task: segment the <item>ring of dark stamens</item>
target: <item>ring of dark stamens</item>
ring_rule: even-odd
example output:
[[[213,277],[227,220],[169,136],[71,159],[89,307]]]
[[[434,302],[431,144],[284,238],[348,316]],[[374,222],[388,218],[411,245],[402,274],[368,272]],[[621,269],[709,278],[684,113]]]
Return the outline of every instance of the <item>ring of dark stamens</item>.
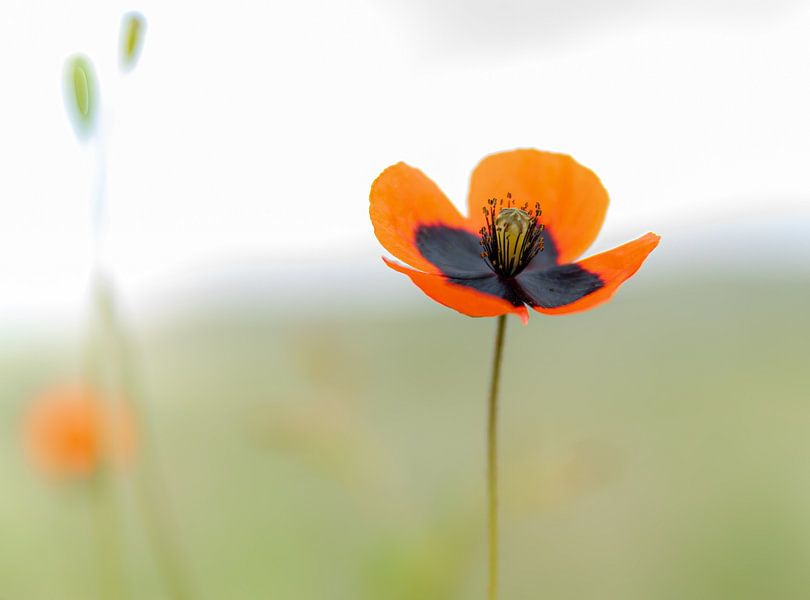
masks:
[[[504,200],[492,198],[487,200],[487,206],[483,207],[486,222],[486,226],[480,229],[480,244],[483,249],[480,256],[485,260],[495,273],[507,277],[514,277],[528,265],[536,255],[544,250],[544,242],[542,234],[544,225],[538,221],[542,213],[539,202],[535,203],[533,212],[529,210],[528,202],[518,209],[525,214],[529,222],[526,232],[519,241],[514,253],[510,255],[508,251],[508,236],[498,235],[497,222],[498,215],[505,208],[516,208],[510,192],[506,194],[507,203],[504,207]]]

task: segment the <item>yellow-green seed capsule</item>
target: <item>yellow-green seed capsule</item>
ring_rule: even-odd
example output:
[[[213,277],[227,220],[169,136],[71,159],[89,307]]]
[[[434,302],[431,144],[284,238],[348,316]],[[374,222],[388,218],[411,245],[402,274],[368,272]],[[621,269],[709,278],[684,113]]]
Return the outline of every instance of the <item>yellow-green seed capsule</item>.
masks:
[[[65,74],[65,99],[68,112],[73,122],[78,137],[87,137],[92,133],[95,123],[97,108],[97,98],[95,73],[89,59],[81,55],[75,55],[66,61]]]
[[[502,269],[505,274],[512,275],[521,265],[521,258],[528,230],[531,223],[531,218],[525,211],[515,208],[504,208],[499,213],[495,222],[495,227]]]
[[[136,64],[141,52],[146,26],[145,18],[140,13],[134,12],[125,14],[122,20],[121,35],[121,65],[124,70],[131,70]]]

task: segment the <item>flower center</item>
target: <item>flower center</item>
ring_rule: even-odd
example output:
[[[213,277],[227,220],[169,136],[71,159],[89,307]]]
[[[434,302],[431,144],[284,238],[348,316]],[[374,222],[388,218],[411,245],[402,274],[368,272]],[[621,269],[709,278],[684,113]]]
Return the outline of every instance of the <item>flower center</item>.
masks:
[[[528,202],[519,208],[513,206],[512,196],[508,192],[506,206],[504,206],[504,200],[489,199],[483,210],[486,220],[486,226],[480,229],[482,250],[481,257],[486,260],[495,272],[505,276],[514,276],[524,268],[544,247],[542,233],[544,226],[538,222],[541,214],[539,203],[535,203],[533,212],[528,210]]]

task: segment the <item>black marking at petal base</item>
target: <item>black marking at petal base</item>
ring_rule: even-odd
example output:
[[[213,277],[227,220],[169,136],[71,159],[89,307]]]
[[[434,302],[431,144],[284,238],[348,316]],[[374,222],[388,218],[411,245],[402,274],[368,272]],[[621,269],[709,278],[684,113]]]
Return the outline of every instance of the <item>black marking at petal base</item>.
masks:
[[[440,225],[423,225],[418,228],[415,237],[416,246],[422,255],[448,277],[480,277],[494,274],[485,260],[481,256],[482,249],[479,237],[468,231]]]
[[[491,271],[489,275],[476,278],[462,278],[446,277],[449,282],[472,288],[480,292],[501,298],[517,307],[523,306],[524,301],[516,289],[512,280],[505,279]]]
[[[544,269],[526,269],[515,277],[517,291],[526,304],[543,308],[556,308],[570,304],[594,292],[603,287],[604,283],[599,276],[575,264],[566,264]]]
[[[557,265],[558,254],[552,231],[544,230],[544,248],[523,271],[510,279],[494,273],[481,254],[480,237],[468,231],[440,225],[422,225],[416,232],[415,241],[420,253],[443,273],[449,282],[471,288],[483,293],[501,298],[516,306],[528,305],[549,308],[565,306],[601,288],[604,284],[598,276],[575,264]]]
[[[501,298],[516,306],[523,306],[523,301],[513,288],[510,280],[505,280],[494,273],[484,258],[480,255],[482,251],[479,237],[469,231],[438,225],[422,225],[416,232],[415,241],[420,253],[443,273],[449,282],[471,288],[483,293]]]

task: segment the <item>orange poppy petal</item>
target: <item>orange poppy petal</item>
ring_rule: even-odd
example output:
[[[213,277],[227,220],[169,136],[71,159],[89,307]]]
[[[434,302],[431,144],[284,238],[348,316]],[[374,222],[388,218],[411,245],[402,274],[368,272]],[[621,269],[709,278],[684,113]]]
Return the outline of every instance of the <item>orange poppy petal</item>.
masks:
[[[525,306],[515,306],[511,303],[497,296],[481,292],[471,287],[455,284],[438,274],[419,272],[398,264],[383,257],[386,264],[391,268],[406,275],[428,296],[439,303],[471,317],[490,317],[513,313],[519,316],[524,324],[528,322],[528,312]]]
[[[590,309],[608,301],[621,285],[625,281],[637,272],[647,257],[656,248],[661,238],[653,233],[647,233],[642,237],[606,252],[592,256],[576,263],[583,268],[599,277],[605,285],[594,292],[570,304],[554,308],[533,307],[539,312],[551,315],[569,314]]]
[[[537,201],[542,211],[541,221],[551,233],[556,244],[559,264],[571,262],[580,256],[594,241],[603,223],[608,204],[608,194],[594,173],[567,155],[530,149],[522,149],[486,156],[472,173],[468,202],[470,220],[474,231],[484,224],[482,210],[489,198],[505,198],[509,192],[519,208],[526,202],[532,209]]]
[[[468,222],[450,202],[433,181],[426,176],[419,170],[399,162],[383,171],[372,185],[370,195],[370,215],[374,228],[375,234],[382,245],[397,258],[418,269],[435,274],[439,270],[423,257],[415,243],[415,236],[420,225],[443,225],[456,228],[468,228]]]

